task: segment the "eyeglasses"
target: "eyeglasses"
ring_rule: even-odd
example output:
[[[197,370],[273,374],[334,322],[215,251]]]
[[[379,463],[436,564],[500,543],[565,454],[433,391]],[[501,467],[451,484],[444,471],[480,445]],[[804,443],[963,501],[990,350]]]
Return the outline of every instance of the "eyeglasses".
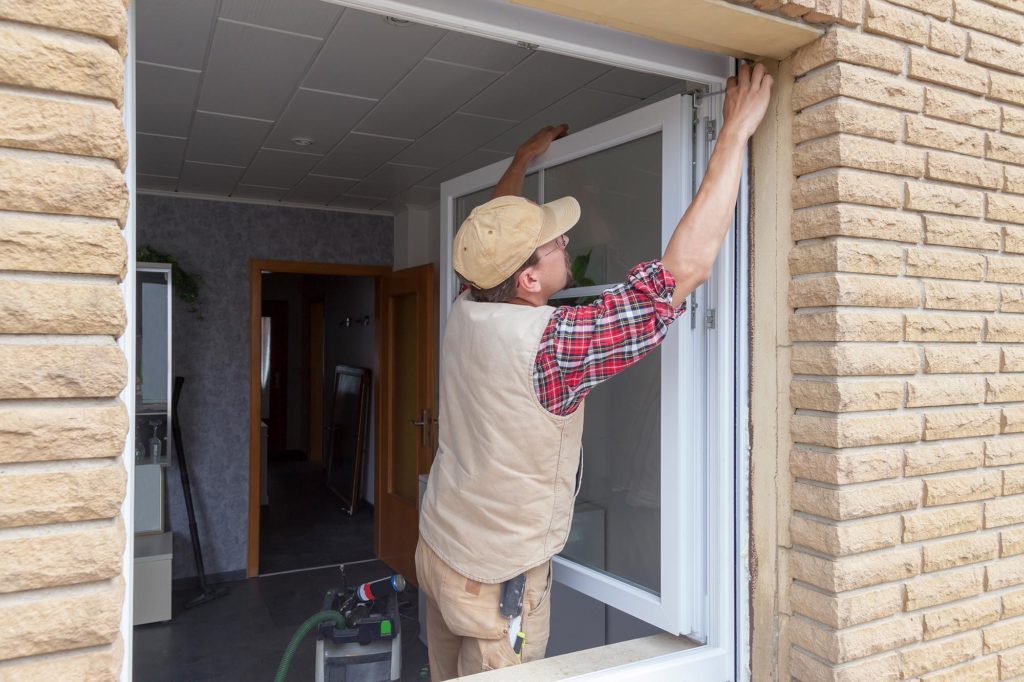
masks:
[[[553,252],[566,249],[569,242],[569,236],[563,233],[554,240],[555,244],[554,248],[547,251],[542,254],[538,252],[538,259],[542,258]]]

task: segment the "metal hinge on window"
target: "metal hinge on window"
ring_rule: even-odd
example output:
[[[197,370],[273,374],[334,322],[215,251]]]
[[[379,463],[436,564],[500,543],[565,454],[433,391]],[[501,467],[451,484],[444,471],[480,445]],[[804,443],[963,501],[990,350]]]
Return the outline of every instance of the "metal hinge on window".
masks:
[[[707,118],[706,125],[707,138],[709,142],[716,140],[717,136],[717,120],[711,118]]]
[[[712,308],[705,311],[705,329],[716,329],[716,310]]]

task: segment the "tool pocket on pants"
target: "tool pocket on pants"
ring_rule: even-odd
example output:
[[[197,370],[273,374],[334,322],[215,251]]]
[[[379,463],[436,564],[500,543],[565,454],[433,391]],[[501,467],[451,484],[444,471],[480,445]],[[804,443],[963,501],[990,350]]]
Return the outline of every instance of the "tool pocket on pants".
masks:
[[[550,560],[545,565],[532,569],[528,575],[524,606],[522,629],[526,637],[522,650],[522,663],[544,658],[550,634],[550,596],[553,580],[553,572]]]

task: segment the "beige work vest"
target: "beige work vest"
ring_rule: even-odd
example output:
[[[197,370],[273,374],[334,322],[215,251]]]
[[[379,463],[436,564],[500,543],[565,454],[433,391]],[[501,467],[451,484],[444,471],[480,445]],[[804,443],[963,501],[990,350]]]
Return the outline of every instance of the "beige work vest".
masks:
[[[569,533],[580,472],[584,405],[565,418],[551,414],[538,402],[533,385],[533,371],[540,340],[554,308],[473,302],[465,294],[456,300],[447,323],[442,349],[438,450],[430,473],[420,515],[420,536],[444,562],[461,574],[483,583],[503,582],[547,561],[562,549]]]

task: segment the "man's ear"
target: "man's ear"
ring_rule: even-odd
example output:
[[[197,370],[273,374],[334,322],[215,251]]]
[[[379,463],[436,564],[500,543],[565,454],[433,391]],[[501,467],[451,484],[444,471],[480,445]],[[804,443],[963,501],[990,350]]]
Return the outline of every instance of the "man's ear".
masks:
[[[534,268],[530,267],[523,270],[518,277],[516,284],[519,291],[530,293],[539,293],[541,290],[541,283]]]

